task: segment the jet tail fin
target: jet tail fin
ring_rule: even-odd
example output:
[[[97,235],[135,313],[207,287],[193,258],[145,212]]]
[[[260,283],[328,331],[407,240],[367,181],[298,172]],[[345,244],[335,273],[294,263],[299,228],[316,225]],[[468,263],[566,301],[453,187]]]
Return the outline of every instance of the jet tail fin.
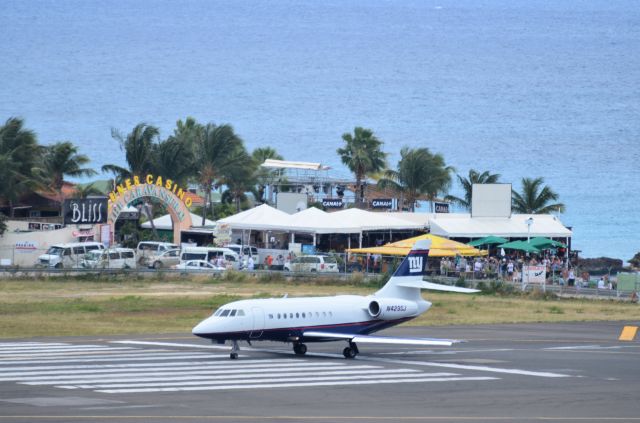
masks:
[[[390,297],[403,298],[415,300],[419,297],[420,288],[403,286],[403,283],[420,282],[422,281],[427,269],[427,260],[431,244],[431,240],[418,240],[414,245],[409,253],[404,259],[389,280],[375,295],[381,297]]]

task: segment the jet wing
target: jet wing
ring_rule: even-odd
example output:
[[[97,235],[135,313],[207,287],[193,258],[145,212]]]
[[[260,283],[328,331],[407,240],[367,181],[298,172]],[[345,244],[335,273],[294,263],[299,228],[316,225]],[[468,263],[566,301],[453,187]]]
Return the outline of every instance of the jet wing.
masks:
[[[449,292],[470,293],[477,293],[481,292],[480,290],[455,286],[440,284],[418,280],[419,281],[406,281],[398,283],[397,286],[433,290]]]
[[[405,345],[443,346],[450,346],[456,343],[464,342],[460,340],[430,338],[411,338],[393,337],[340,333],[316,331],[306,331],[302,333],[304,338],[318,338],[324,340],[347,340],[351,342],[362,343],[396,344]]]

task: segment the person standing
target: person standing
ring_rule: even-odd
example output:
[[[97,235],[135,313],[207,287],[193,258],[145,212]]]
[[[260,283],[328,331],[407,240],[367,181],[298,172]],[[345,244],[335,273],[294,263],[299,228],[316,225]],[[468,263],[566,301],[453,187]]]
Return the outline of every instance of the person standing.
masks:
[[[252,271],[254,270],[255,264],[252,256],[250,254],[247,261],[247,270]]]
[[[568,286],[574,286],[575,284],[575,273],[573,269],[574,268],[570,268],[568,273],[567,280]]]

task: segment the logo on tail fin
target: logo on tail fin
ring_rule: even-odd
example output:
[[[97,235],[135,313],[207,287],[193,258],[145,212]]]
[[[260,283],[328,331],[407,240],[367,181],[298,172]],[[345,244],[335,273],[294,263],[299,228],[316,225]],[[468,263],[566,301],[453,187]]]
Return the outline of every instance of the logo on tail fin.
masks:
[[[429,249],[431,245],[431,240],[419,240],[414,245],[412,249],[397,269],[393,276],[397,277],[408,276],[420,276],[425,274],[427,263],[427,258],[429,254]]]
[[[423,257],[419,256],[410,257],[412,256],[408,257],[407,258],[409,265],[409,272],[412,273],[418,273],[422,272],[423,268]]]

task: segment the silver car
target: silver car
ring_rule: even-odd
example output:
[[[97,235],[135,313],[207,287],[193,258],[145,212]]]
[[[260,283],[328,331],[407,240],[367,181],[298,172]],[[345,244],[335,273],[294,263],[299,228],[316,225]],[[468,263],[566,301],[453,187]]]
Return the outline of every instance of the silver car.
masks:
[[[181,249],[173,249],[166,251],[162,252],[156,255],[152,255],[148,257],[147,266],[154,269],[169,268],[180,263],[180,259]]]

